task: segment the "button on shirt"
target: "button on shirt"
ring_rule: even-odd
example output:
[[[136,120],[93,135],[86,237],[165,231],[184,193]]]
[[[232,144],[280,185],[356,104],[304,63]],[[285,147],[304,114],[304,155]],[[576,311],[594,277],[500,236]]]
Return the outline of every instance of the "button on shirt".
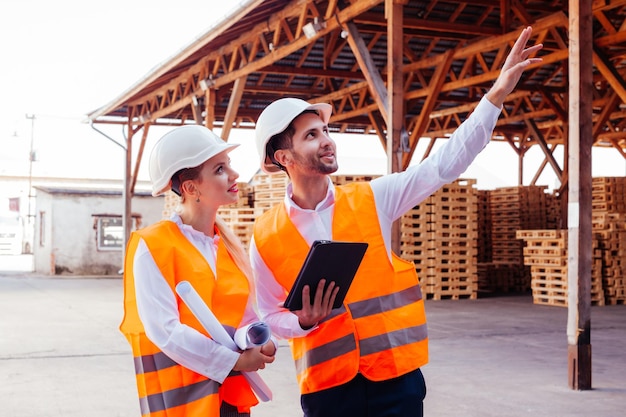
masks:
[[[469,166],[478,154],[489,142],[501,109],[495,106],[484,97],[470,116],[437,151],[419,164],[411,166],[405,171],[382,176],[371,181],[378,217],[388,255],[391,259],[391,229],[392,223],[443,186],[457,179]],[[285,339],[304,336],[314,329],[303,330],[300,326],[296,315],[281,307],[285,297],[284,289],[277,281],[261,257],[252,238],[250,244],[250,254],[252,266],[255,274],[258,308],[262,319],[269,324],[275,335]],[[327,195],[314,210],[300,208],[292,201],[292,184],[287,186],[284,202],[288,216],[299,232],[309,244],[318,239],[332,240],[332,221],[335,199],[335,189],[329,177],[329,183]]]

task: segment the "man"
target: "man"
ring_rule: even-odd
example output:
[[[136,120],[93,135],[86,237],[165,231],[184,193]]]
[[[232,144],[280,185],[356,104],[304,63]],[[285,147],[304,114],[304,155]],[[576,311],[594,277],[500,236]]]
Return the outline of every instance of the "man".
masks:
[[[324,103],[312,104],[293,98],[280,99],[270,104],[261,114],[256,125],[256,137],[262,169],[268,173],[284,170],[290,178],[284,201],[256,219],[250,254],[256,280],[258,305],[261,316],[271,327],[276,336],[289,339],[301,393],[301,403],[305,417],[360,416],[422,416],[426,387],[420,368],[428,362],[428,341],[424,305],[414,264],[399,258],[390,249],[392,223],[442,186],[459,177],[489,141],[506,96],[513,90],[527,66],[542,59],[528,57],[542,48],[541,44],[525,48],[533,30],[529,26],[522,32],[508,56],[497,80],[469,117],[438,152],[404,172],[383,176],[372,181],[334,187],[328,175],[338,169],[334,143],[327,132],[332,107]],[[304,287],[302,310],[291,312],[281,306],[313,240],[367,241],[368,249],[341,308],[332,309],[337,290],[330,276],[316,288]]]

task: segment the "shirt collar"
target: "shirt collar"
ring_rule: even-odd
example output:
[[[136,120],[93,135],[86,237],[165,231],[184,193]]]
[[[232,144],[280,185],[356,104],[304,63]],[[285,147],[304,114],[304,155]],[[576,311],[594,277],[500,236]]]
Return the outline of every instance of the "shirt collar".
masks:
[[[327,176],[328,183],[329,183],[326,196],[316,207],[314,210],[307,209],[303,209],[296,204],[292,199],[293,193],[293,186],[291,182],[287,185],[284,201],[287,212],[289,216],[290,216],[296,212],[309,211],[320,211],[332,206],[335,202],[335,188],[329,176]]]
[[[214,236],[212,237],[208,236],[201,232],[195,229],[191,226],[183,223],[181,218],[179,214],[174,212],[170,217],[170,220],[174,222],[185,235],[190,236],[206,244],[210,241],[216,249],[220,238],[217,227],[215,227]]]

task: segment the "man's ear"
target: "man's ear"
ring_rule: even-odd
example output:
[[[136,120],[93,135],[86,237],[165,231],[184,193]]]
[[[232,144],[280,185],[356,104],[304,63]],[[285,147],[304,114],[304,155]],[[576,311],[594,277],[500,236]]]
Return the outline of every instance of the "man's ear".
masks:
[[[274,152],[274,159],[283,166],[287,167],[290,161],[291,163],[291,154],[289,150],[283,149],[281,149]]]

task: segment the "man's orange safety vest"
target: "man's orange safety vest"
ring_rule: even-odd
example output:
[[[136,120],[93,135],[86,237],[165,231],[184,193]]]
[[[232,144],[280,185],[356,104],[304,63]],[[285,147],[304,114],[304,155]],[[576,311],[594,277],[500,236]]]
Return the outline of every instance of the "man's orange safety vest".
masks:
[[[176,285],[181,281],[189,281],[231,336],[241,323],[250,292],[248,280],[236,265],[220,239],[216,259],[217,280],[206,260],[181,232],[176,224],[170,221],[162,221],[131,234],[125,259],[124,278],[124,315],[120,329],[131,345],[134,357],[137,385],[142,416],[159,417],[218,416],[222,400],[238,407],[241,413],[259,402],[241,373],[233,373],[221,384],[182,366],[172,360],[147,338],[137,310],[133,271],[133,261],[140,238],[144,240],[161,272],[174,293]],[[208,336],[207,332],[180,298],[176,294],[181,322]]]
[[[332,236],[334,240],[368,242],[369,246],[341,308],[335,309],[317,328],[304,337],[289,340],[296,366],[297,377],[302,395],[340,385],[349,381],[359,372],[370,380],[379,381],[397,377],[421,367],[428,362],[428,343],[425,310],[415,266],[392,253],[391,261],[388,257],[378,219],[372,190],[368,183],[355,183],[336,187],[336,199],[332,224]],[[282,202],[259,217],[254,226],[255,243],[263,260],[287,293],[293,284],[307,253],[309,246],[288,217]]]

